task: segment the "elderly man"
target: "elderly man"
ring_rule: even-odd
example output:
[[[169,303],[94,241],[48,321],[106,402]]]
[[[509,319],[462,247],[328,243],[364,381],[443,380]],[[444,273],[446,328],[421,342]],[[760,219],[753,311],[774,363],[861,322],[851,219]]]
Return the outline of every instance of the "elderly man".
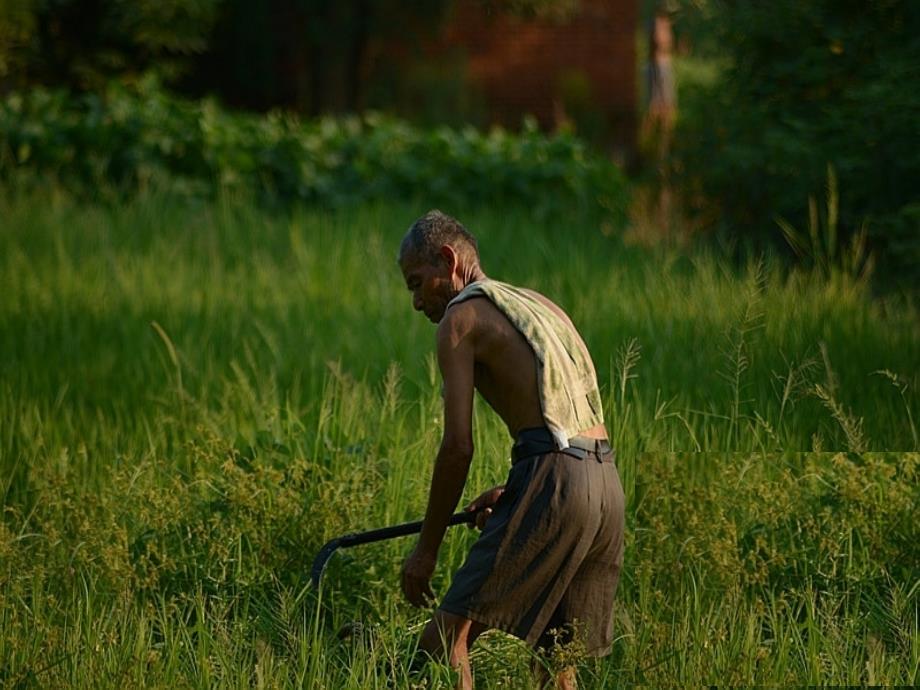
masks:
[[[512,466],[505,484],[486,491],[466,508],[480,511],[478,522],[482,532],[421,637],[421,650],[446,660],[459,671],[461,688],[472,688],[468,651],[479,634],[493,627],[520,637],[544,653],[555,644],[576,638],[590,655],[608,654],[612,641],[613,602],[623,558],[624,497],[605,429],[594,367],[585,345],[566,313],[541,294],[489,279],[481,269],[476,239],[456,220],[433,210],[415,222],[400,244],[399,263],[415,307],[437,325],[437,357],[443,379],[444,433],[434,467],[427,508],[419,541],[402,568],[402,589],[411,604],[421,607],[435,598],[429,584],[450,515],[460,500],[473,455],[472,416],[474,387],[501,417],[515,441],[511,451]],[[575,687],[575,669],[568,667],[556,675],[557,687]]]

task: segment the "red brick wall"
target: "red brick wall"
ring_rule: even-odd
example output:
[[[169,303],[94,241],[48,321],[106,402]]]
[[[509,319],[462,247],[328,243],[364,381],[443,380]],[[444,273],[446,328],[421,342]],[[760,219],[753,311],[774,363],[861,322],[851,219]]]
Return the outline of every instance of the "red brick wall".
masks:
[[[574,81],[583,98],[585,85],[591,105],[602,118],[612,146],[629,155],[634,149],[636,113],[636,93],[635,36],[638,18],[638,0],[578,0],[578,10],[565,21],[528,20],[507,16],[487,16],[477,0],[459,0],[444,32],[446,46],[462,48],[467,56],[468,79],[484,96],[490,120],[516,128],[526,112],[535,115],[543,128],[552,129],[572,113],[566,111],[566,100],[570,101]]]

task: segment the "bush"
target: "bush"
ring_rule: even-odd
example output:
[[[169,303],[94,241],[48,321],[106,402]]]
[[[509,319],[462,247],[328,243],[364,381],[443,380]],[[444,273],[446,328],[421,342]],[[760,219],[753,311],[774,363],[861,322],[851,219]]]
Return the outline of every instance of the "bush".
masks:
[[[67,188],[92,194],[113,188],[120,196],[157,183],[194,195],[210,196],[220,191],[246,191],[271,204],[302,202],[339,207],[364,201],[424,198],[427,203],[450,205],[523,204],[542,214],[578,208],[623,219],[627,200],[625,177],[612,163],[588,151],[582,142],[568,133],[547,137],[529,122],[519,135],[496,129],[484,134],[472,128],[419,130],[400,120],[380,114],[304,121],[278,112],[264,116],[226,112],[211,101],[194,102],[173,97],[149,81],[134,89],[113,86],[101,95],[72,96],[62,91],[37,90],[9,97],[0,107],[0,179],[22,177],[22,173],[48,177]]]
[[[678,172],[690,199],[717,210],[725,226],[758,242],[781,238],[775,219],[780,217],[797,226],[806,223],[809,198],[822,199],[827,167],[832,166],[839,178],[841,231],[846,237],[866,223],[873,248],[899,268],[916,270],[920,262],[920,226],[910,204],[916,205],[916,181],[920,176],[920,150],[916,145],[916,114],[920,109],[920,90],[912,88],[920,58],[920,6],[908,0],[882,0],[870,3],[836,2],[829,0],[781,0],[771,3],[720,2],[709,6],[720,57],[727,58],[727,66],[713,86],[681,94],[682,111],[676,139]]]

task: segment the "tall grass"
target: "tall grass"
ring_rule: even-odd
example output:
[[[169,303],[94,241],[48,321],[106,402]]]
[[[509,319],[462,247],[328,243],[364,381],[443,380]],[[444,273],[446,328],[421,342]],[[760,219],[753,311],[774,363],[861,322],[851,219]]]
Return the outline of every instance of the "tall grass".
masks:
[[[306,585],[311,556],[331,536],[419,517],[423,511],[432,459],[440,439],[441,410],[431,324],[414,314],[394,261],[398,239],[422,208],[383,204],[330,214],[308,210],[272,216],[233,198],[197,206],[154,195],[118,208],[8,195],[0,200],[0,579],[0,679],[9,686],[404,687],[449,683],[450,671],[433,665],[413,677],[406,666],[427,613],[410,610],[397,591],[398,569],[410,542],[397,540],[337,553],[317,594]],[[914,683],[920,671],[917,434],[920,333],[914,304],[872,300],[859,283],[788,273],[768,259],[736,270],[704,250],[686,253],[629,249],[586,221],[537,222],[524,210],[444,209],[458,214],[479,237],[488,274],[541,289],[572,313],[595,358],[629,505],[627,562],[616,611],[619,637],[610,658],[582,664],[582,685],[708,683]],[[485,687],[529,687],[529,651],[503,634],[488,634],[473,654],[478,683]],[[477,403],[474,460],[467,495],[503,478],[508,466],[508,435],[485,406]],[[446,540],[433,586],[442,593],[476,533],[457,527]]]

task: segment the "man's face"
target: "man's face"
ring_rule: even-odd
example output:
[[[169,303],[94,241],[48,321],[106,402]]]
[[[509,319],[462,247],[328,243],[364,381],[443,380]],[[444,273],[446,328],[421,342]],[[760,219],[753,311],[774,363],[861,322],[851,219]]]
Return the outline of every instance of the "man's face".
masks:
[[[448,302],[456,295],[453,289],[450,265],[447,261],[440,258],[434,263],[417,257],[411,254],[401,257],[400,264],[407,287],[412,294],[413,308],[424,313],[432,323],[439,323],[445,313]]]

